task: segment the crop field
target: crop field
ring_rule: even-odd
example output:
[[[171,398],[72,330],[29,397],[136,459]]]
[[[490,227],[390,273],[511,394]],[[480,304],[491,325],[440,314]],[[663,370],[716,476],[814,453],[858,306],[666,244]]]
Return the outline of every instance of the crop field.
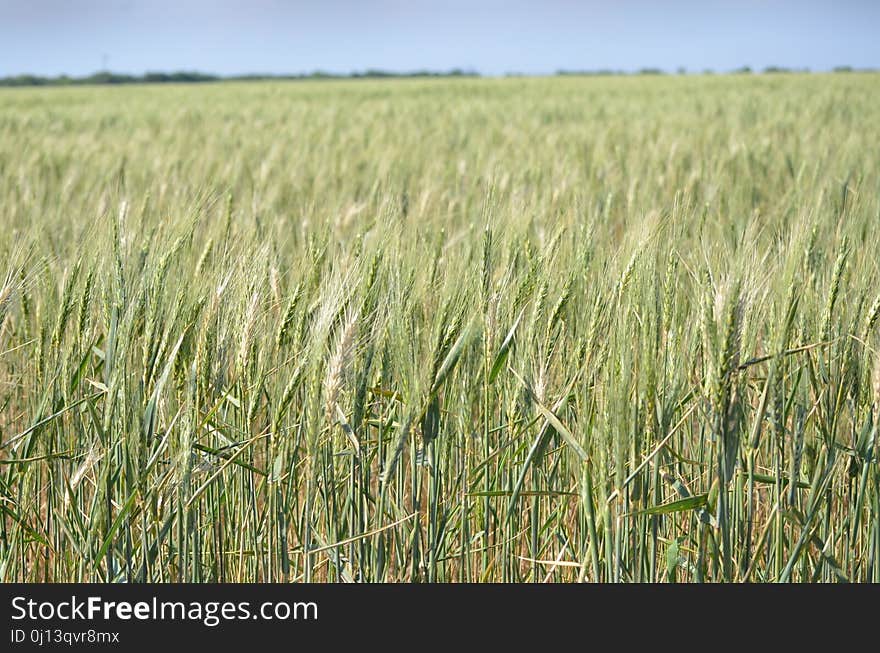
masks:
[[[880,582],[880,76],[868,73],[271,82],[1,90],[0,116],[0,581],[623,582]]]

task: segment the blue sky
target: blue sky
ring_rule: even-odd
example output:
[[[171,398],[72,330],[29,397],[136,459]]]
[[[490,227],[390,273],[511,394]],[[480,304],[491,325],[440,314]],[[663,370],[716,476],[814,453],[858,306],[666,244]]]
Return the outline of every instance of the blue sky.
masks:
[[[747,0],[731,1],[655,0],[582,1],[420,0],[330,0],[310,2],[286,0],[0,0],[0,76],[23,73],[83,75],[102,68],[131,73],[192,69],[220,74],[308,72],[318,69],[339,73],[372,68],[394,70],[467,68],[491,75],[512,72],[539,74],[564,69],[637,69],[643,67],[724,71],[746,65],[759,69],[772,65],[822,70],[845,64],[860,67],[880,67],[880,0]]]

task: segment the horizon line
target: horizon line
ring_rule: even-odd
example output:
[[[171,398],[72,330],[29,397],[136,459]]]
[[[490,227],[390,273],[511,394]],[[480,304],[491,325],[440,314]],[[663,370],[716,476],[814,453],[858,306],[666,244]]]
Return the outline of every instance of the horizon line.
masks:
[[[455,67],[446,70],[430,69],[398,70],[371,68],[342,73],[318,69],[309,72],[289,73],[254,72],[224,75],[185,69],[170,71],[146,71],[140,74],[106,70],[98,70],[88,75],[72,76],[64,74],[51,76],[22,73],[0,77],[0,86],[36,86],[59,85],[177,83],[198,83],[232,81],[252,81],[328,79],[432,78],[449,77],[490,78],[522,77],[535,78],[566,76],[655,76],[664,75],[677,76],[700,75],[866,73],[879,72],[880,68],[840,65],[825,69],[816,69],[769,65],[758,70],[746,65],[733,69],[716,71],[710,68],[690,70],[683,66],[672,70],[655,67],[643,67],[634,69],[597,68],[593,69],[573,69],[559,68],[552,72],[534,73],[512,71],[496,74],[486,74],[474,69]]]

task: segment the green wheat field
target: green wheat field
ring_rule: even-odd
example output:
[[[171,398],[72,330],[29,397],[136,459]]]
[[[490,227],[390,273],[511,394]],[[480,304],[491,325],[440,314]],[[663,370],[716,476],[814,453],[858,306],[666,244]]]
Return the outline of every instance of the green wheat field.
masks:
[[[0,580],[143,582],[880,582],[880,264],[880,76],[868,73],[333,81],[0,90]]]

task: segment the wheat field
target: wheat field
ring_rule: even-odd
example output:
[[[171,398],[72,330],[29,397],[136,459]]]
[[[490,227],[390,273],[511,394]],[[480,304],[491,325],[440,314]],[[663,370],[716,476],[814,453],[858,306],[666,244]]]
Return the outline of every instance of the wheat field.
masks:
[[[281,82],[1,90],[0,112],[0,580],[144,582],[797,582],[880,581],[880,476],[877,417],[880,406],[880,80],[875,73]]]

